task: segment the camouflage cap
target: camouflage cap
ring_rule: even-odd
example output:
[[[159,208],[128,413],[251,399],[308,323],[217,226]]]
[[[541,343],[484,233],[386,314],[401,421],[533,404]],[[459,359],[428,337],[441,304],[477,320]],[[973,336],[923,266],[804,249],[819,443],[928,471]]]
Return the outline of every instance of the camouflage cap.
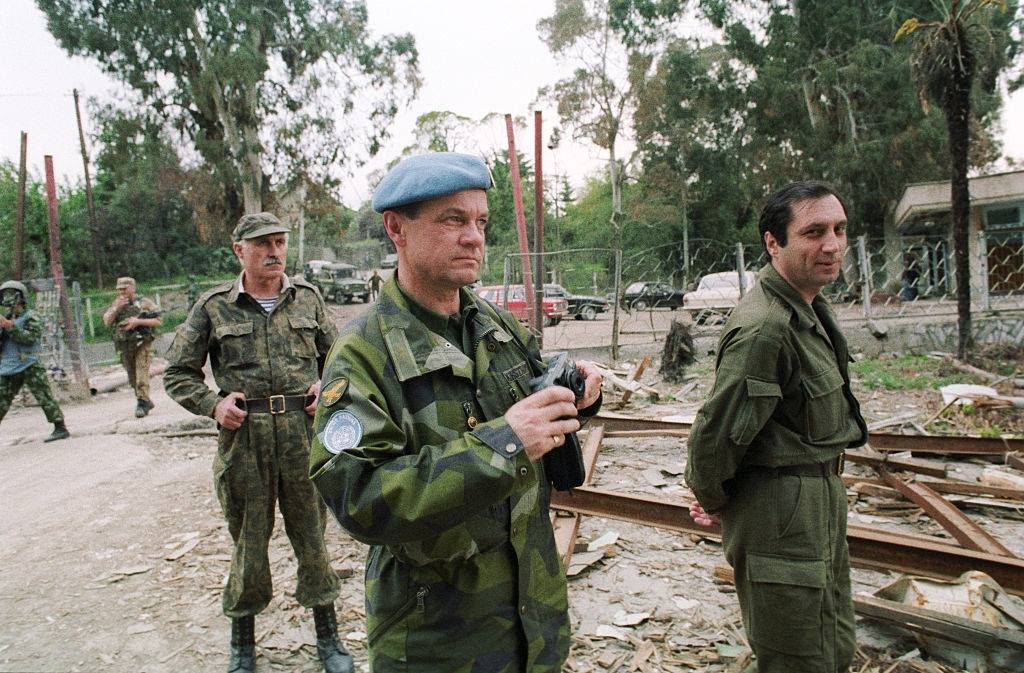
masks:
[[[118,277],[116,283],[116,289],[129,288],[134,288],[136,285],[136,280],[132,277]]]
[[[267,212],[243,215],[239,220],[232,234],[232,241],[237,242],[275,233],[289,233],[289,228],[283,225],[277,217]]]

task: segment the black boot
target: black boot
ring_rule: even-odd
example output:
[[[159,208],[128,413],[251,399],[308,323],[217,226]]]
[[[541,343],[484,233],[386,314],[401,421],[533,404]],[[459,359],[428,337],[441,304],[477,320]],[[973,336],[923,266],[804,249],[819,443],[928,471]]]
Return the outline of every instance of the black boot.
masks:
[[[230,649],[230,659],[228,667],[228,673],[255,673],[255,650],[254,627],[254,616],[245,617],[232,619]]]
[[[65,426],[64,421],[55,422],[53,432],[42,441],[49,442],[65,439],[70,436],[69,432]]]
[[[317,652],[326,673],[353,673],[354,669],[353,659],[339,641],[337,635],[337,620],[334,606],[329,604],[312,608],[317,638]]]

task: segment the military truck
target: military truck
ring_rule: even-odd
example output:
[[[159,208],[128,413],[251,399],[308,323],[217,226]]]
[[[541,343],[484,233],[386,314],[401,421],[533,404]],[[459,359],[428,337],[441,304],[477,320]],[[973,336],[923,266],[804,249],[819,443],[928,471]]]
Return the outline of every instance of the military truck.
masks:
[[[304,268],[305,279],[318,288],[325,300],[337,303],[349,303],[358,298],[365,303],[369,301],[370,291],[368,283],[356,276],[356,267],[348,264],[333,262],[315,268],[307,264]]]

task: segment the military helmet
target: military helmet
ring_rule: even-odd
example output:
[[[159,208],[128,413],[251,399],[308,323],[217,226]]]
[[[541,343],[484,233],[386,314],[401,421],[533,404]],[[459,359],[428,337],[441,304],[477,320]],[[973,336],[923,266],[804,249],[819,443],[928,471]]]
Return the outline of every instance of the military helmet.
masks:
[[[8,280],[0,285],[0,306],[7,307],[13,307],[19,304],[23,304],[27,303],[28,291],[26,286],[21,282],[14,280]]]

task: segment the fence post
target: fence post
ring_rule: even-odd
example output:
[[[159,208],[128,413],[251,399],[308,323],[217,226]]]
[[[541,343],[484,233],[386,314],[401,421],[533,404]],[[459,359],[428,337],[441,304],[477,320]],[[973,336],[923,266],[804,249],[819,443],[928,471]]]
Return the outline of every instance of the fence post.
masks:
[[[978,238],[978,248],[979,262],[978,267],[980,275],[981,285],[979,290],[982,300],[982,309],[986,311],[991,311],[991,298],[989,290],[989,279],[988,256],[986,232],[980,230],[977,234]]]
[[[158,311],[163,311],[162,307],[161,296],[158,290],[156,293],[155,291],[155,301],[157,308]]]
[[[84,339],[85,330],[83,322],[82,307],[82,301],[81,286],[79,281],[73,281],[71,293],[72,305],[72,310],[75,324],[75,328],[79,338]]]
[[[621,287],[622,253],[622,249],[616,249],[615,252],[614,297],[611,353],[613,362],[617,362],[619,358],[619,325],[620,307]]]
[[[746,292],[745,283],[745,256],[743,244],[737,241],[736,246],[736,267],[738,275],[738,286],[740,298],[744,297]]]
[[[91,297],[85,297],[86,305],[86,315],[88,328],[90,339],[95,339],[95,329],[93,321],[93,315]]]
[[[503,280],[502,299],[501,303],[502,307],[507,310],[508,306],[508,292],[511,270],[511,256],[506,255],[503,266]]]
[[[860,265],[863,308],[864,317],[868,319],[872,317],[871,297],[872,273],[870,260],[867,253],[866,236],[862,235],[857,238],[858,253]]]

